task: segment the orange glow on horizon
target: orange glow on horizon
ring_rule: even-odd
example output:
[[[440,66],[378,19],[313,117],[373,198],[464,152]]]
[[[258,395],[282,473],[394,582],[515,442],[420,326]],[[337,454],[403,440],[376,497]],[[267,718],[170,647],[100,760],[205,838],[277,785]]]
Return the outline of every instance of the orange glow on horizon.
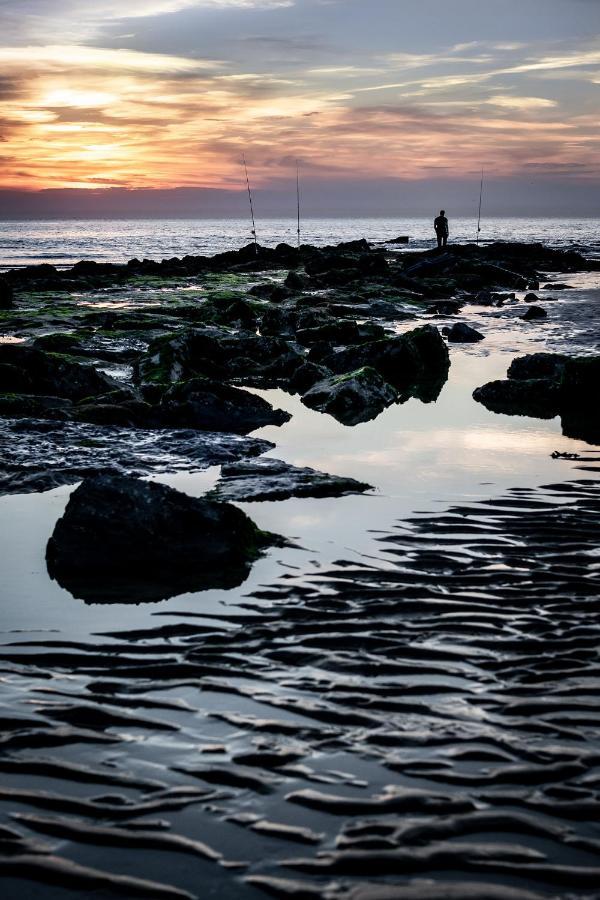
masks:
[[[415,81],[415,58],[402,62],[411,72],[409,95],[401,93],[402,81],[360,87],[361,80],[376,71],[333,66],[306,70],[286,79],[249,73],[227,73],[225,64],[130,51],[51,46],[38,48],[0,48],[0,65],[9,66],[15,86],[0,105],[0,187],[33,190],[48,188],[147,188],[196,187],[231,188],[240,184],[240,158],[244,149],[251,160],[254,181],[259,187],[287,176],[298,158],[309,175],[332,179],[396,177],[408,180],[445,176],[472,176],[484,160],[488,170],[498,176],[520,174],[525,166],[568,167],[584,175],[594,164],[598,127],[593,115],[562,112],[555,101],[528,93],[521,97],[493,88],[462,100],[459,92],[490,81],[490,73],[432,80],[429,74]],[[359,78],[353,90],[348,79]]]

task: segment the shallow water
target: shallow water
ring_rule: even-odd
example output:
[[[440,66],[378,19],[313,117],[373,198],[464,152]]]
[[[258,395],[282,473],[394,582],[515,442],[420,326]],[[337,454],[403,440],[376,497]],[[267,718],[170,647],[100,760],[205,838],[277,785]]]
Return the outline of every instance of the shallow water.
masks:
[[[261,885],[281,896],[344,898],[348,885],[381,877],[408,888],[414,877],[437,883],[432,900],[451,897],[449,882],[532,888],[530,898],[597,897],[599,830],[598,629],[597,473],[596,451],[562,435],[559,421],[495,415],[471,399],[473,388],[504,374],[513,356],[542,349],[588,352],[597,345],[600,280],[596,274],[568,277],[574,289],[558,292],[543,325],[521,323],[522,303],[498,310],[469,306],[463,318],[487,335],[479,345],[452,346],[450,377],[436,403],[392,406],[374,421],[347,428],[278,390],[259,392],[294,415],[288,424],[254,433],[277,444],[269,455],[369,482],[374,490],[367,495],[241,505],[258,525],[295,539],[297,548],[273,549],[257,563],[241,589],[184,595],[152,605],[85,605],[49,579],[44,565],[44,546],[73,488],[0,498],[3,565],[1,715],[22,720],[9,726],[0,798],[1,809],[37,817],[3,822],[81,865],[166,883],[202,896],[258,898],[261,883],[243,877],[297,879],[313,887]],[[229,861],[247,861],[248,869],[225,868],[159,842],[163,832],[207,842]],[[218,467],[154,476],[192,495],[203,495],[218,478]],[[84,880],[71,891],[27,884],[27,897],[88,897],[93,887]],[[23,882],[5,868],[7,898],[23,897]],[[137,822],[146,827],[137,849],[127,848],[125,830]],[[525,900],[526,894],[493,894],[488,886],[473,897]],[[578,452],[592,463],[550,458],[552,451]],[[278,832],[268,821],[311,830],[311,834]],[[81,837],[91,824],[121,831]],[[59,821],[72,832],[51,835]],[[167,818],[172,830],[164,831],[154,820]],[[50,774],[39,760],[54,760]],[[367,853],[353,859],[338,852]],[[134,884],[120,890],[134,897]]]

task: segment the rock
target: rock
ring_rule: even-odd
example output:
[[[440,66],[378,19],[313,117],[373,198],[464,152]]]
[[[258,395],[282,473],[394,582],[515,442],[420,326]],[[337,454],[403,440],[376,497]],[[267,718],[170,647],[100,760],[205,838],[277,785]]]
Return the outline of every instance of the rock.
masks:
[[[267,425],[280,425],[292,418],[290,414],[280,409],[275,409],[263,398],[244,390],[206,378],[198,377],[187,381],[176,384],[164,394],[159,411],[162,423],[178,427],[188,427],[217,432],[221,431],[244,434]]]
[[[34,418],[63,420],[70,417],[73,406],[72,401],[59,397],[27,394],[21,393],[10,393],[4,394],[0,393],[0,417],[9,418]],[[0,381],[2,376],[0,373]]]
[[[350,344],[357,343],[362,339],[356,322],[348,320],[338,320],[332,317],[328,317],[329,321],[315,327],[303,328],[299,328],[296,333],[296,340],[302,345],[307,346],[322,341],[329,341],[335,344]]]
[[[390,240],[386,241],[386,243],[391,244],[409,244],[409,236],[402,235]]]
[[[308,407],[331,415],[345,425],[353,425],[373,419],[396,400],[398,395],[394,387],[384,381],[380,374],[372,368],[364,367],[353,372],[328,378],[316,383],[302,398],[302,402]]]
[[[523,320],[528,321],[539,320],[547,318],[547,314],[545,310],[541,307],[535,305],[531,305],[528,309],[524,315],[520,317]]]
[[[290,291],[297,292],[301,292],[309,290],[311,282],[309,277],[295,271],[290,271],[286,277],[284,284]]]
[[[78,401],[114,390],[119,386],[113,379],[90,366],[77,363],[57,354],[47,353],[24,345],[6,344],[0,346],[0,390],[6,392],[36,394],[59,397]]]
[[[545,379],[558,380],[562,378],[568,357],[562,354],[556,354],[541,352],[516,358],[510,364],[507,375],[509,379],[521,380],[538,379]]]
[[[465,323],[454,323],[448,330],[447,336],[449,342],[477,342],[483,340],[485,336],[470,326]]]
[[[383,379],[398,388],[407,387],[420,381],[436,381],[446,377],[449,366],[448,349],[439,332],[434,326],[426,325],[402,334],[380,340],[349,347],[331,354],[317,361],[339,374],[354,371],[357,366],[374,368],[379,372]]]
[[[261,335],[250,332],[235,332],[229,329],[207,326],[158,339],[151,344],[147,352],[138,362],[135,372],[136,380],[143,383],[156,383],[169,384],[199,376],[227,379],[264,379],[273,383],[288,379],[304,361],[304,357],[280,337]]]
[[[464,304],[460,301],[456,300],[445,300],[436,302],[428,306],[425,311],[426,314],[438,315],[445,316],[458,314]]]
[[[553,290],[560,291],[564,290],[573,289],[573,286],[565,283],[556,282],[554,283],[548,283],[543,286],[543,290]]]
[[[296,370],[285,387],[288,392],[294,394],[303,394],[316,383],[328,377],[332,374],[328,369],[308,360]]]
[[[598,397],[600,390],[600,355],[586,357],[565,357],[564,369],[560,384],[562,399],[562,407],[561,412],[565,413],[573,409],[585,410],[589,418],[598,421],[600,417],[600,408],[598,402]]]
[[[544,418],[560,415],[564,435],[595,443],[600,442],[600,418],[597,399],[600,386],[600,356],[582,357],[570,357],[561,354],[537,353],[513,360],[508,371],[508,380],[491,382],[477,389],[473,395],[476,400],[495,412]]]
[[[476,389],[473,393],[473,398],[492,412],[513,415],[520,415],[546,419],[551,418],[559,414],[560,401],[560,393],[557,385],[553,385],[545,379],[527,379],[525,380],[498,380],[490,382]]]
[[[51,353],[70,354],[81,350],[81,345],[79,339],[72,334],[55,332],[46,334],[40,336],[34,340],[32,346],[36,349]]]
[[[270,307],[266,309],[261,319],[260,326],[261,334],[265,336],[282,336],[293,337],[297,328],[298,316],[298,312],[294,305],[291,307],[287,305],[278,307]]]
[[[11,418],[0,418],[0,494],[47,490],[62,484],[73,484],[88,476],[111,472],[127,475],[151,475],[165,470],[165,459],[175,471],[197,471],[245,457],[255,456],[274,449],[272,442],[221,432],[207,432],[190,429],[144,429],[110,425],[104,426],[72,421],[71,402],[60,398],[26,397],[9,398],[18,402],[22,410],[7,409],[5,414]],[[26,402],[38,405],[28,410],[23,409]],[[49,402],[53,408],[46,412],[42,405]],[[0,397],[0,410],[4,398]]]
[[[288,285],[271,282],[259,284],[250,289],[249,293],[253,296],[259,297],[261,299],[276,303],[284,302],[291,296],[292,292]]]
[[[523,297],[523,302],[528,303],[538,303],[540,302],[540,298],[534,293],[528,293]]]
[[[247,575],[251,564],[264,548],[278,540],[272,535],[260,531],[242,511],[228,504],[190,497],[164,485],[114,474],[87,478],[71,495],[64,514],[57,524],[47,546],[46,557],[49,574],[76,596],[91,602],[120,602],[162,599],[179,593],[216,587],[231,587],[241,583]]]
[[[9,309],[13,306],[14,296],[13,288],[9,281],[2,277],[0,277],[0,309]]]
[[[372,487],[354,479],[322,473],[307,467],[296,467],[280,460],[262,457],[258,459],[227,464],[222,467],[220,480],[214,489],[208,496],[220,500],[227,500],[235,502],[245,502],[269,500],[282,500],[291,497],[335,497],[350,493],[362,493]]]
[[[241,329],[256,330],[258,319],[256,313],[250,304],[239,297],[229,301],[209,300],[204,303],[201,309],[204,321],[219,325],[226,325]]]
[[[147,426],[154,424],[154,412],[151,405],[140,400],[133,400],[122,402],[103,402],[81,403],[71,410],[69,416],[71,420],[101,425],[120,426],[126,427]]]

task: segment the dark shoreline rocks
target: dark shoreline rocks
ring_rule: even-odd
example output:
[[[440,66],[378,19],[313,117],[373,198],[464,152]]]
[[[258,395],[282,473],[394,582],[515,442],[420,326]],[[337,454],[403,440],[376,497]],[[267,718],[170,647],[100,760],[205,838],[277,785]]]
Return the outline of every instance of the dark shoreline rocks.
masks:
[[[562,354],[539,353],[512,360],[507,379],[490,382],[474,390],[473,397],[493,412],[542,418],[561,417],[563,432],[566,436],[575,437],[593,444],[600,443],[600,415],[598,401],[598,391],[600,387],[600,356],[572,357]]]
[[[113,474],[87,478],[71,495],[64,514],[57,523],[47,546],[46,559],[50,576],[76,596],[90,602],[129,602],[157,600],[185,591],[237,586],[246,578],[252,563],[267,546],[281,542],[280,538],[259,530],[243,512],[230,504],[193,498],[164,485]]]
[[[267,425],[281,425],[291,418],[290,414],[280,409],[275,409],[264,399],[247,391],[211,379],[198,377],[185,382],[177,382],[163,395],[159,408],[161,422],[170,426],[194,428],[209,431],[222,431],[244,434]]]
[[[47,264],[9,271],[0,278],[6,296],[16,295],[11,308],[1,311],[6,336],[23,343],[0,344],[0,417],[11,420],[90,424],[124,430],[185,428],[243,434],[262,426],[283,424],[289,417],[243,388],[277,388],[304,396],[307,406],[326,411],[348,425],[368,421],[391,404],[414,397],[425,403],[435,400],[448,377],[448,346],[431,323],[400,334],[390,333],[389,325],[421,316],[455,316],[474,298],[498,307],[515,295],[497,292],[510,284],[535,289],[550,273],[595,269],[595,263],[574,252],[555,251],[538,244],[453,245],[442,251],[405,253],[373,247],[363,240],[322,247],[279,245],[272,250],[252,245],[212,257],[190,256],[159,261],[133,260],[124,265],[83,261],[63,271]],[[460,320],[450,328],[449,343],[481,337]],[[26,477],[27,484],[47,483],[43,469]],[[523,404],[526,387],[514,388]],[[125,300],[110,308],[114,295]],[[500,404],[499,388],[490,402]],[[8,483],[17,483],[7,471]]]
[[[388,384],[376,370],[367,365],[355,371],[332,376],[317,382],[302,397],[303,404],[313,409],[330,415],[345,425],[350,426],[374,419],[386,408],[397,400],[398,392],[392,385]]]

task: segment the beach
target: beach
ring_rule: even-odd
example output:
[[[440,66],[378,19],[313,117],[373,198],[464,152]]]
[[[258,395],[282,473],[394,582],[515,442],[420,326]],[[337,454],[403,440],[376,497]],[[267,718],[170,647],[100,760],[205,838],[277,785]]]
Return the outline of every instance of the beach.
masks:
[[[126,228],[111,258],[109,234],[73,268],[78,244],[53,237],[43,260],[35,248],[42,224],[16,236],[1,262],[14,299],[2,312],[2,358],[0,516],[5,534],[2,673],[5,731],[0,806],[8,852],[0,861],[10,895],[87,897],[92,890],[134,896],[288,897],[519,900],[596,896],[598,882],[598,543],[598,417],[588,363],[598,359],[600,278],[595,225],[561,226],[542,244],[532,242],[550,223],[492,230],[480,247],[462,242],[437,255],[424,232],[405,246],[384,242],[402,232],[394,222],[318,227],[299,251],[287,231],[257,250],[221,223],[194,227],[186,244],[133,248]],[[85,479],[115,480],[126,508],[132,479],[235,507],[272,541],[244,560],[237,584],[195,582],[164,578],[154,595],[141,572],[47,571],[46,546],[76,487]],[[31,381],[18,383],[6,367],[19,367]],[[174,554],[178,549],[167,531],[157,536]],[[513,359],[534,359],[511,373]]]

